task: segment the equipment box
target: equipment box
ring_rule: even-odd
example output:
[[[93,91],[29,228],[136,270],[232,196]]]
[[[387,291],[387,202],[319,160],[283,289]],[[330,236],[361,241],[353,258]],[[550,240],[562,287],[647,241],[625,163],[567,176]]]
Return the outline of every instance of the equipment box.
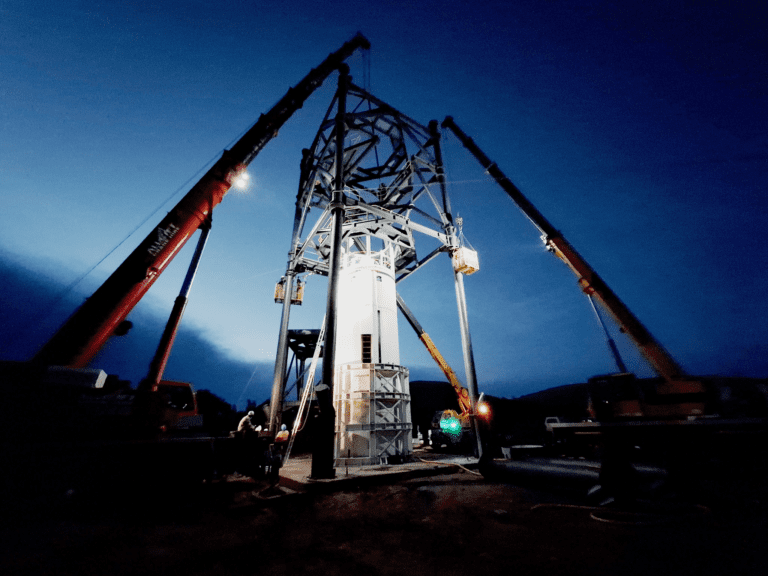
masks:
[[[466,275],[470,275],[479,270],[479,264],[478,255],[476,251],[466,247],[461,247],[454,250],[452,254],[453,267],[456,272],[460,272]]]

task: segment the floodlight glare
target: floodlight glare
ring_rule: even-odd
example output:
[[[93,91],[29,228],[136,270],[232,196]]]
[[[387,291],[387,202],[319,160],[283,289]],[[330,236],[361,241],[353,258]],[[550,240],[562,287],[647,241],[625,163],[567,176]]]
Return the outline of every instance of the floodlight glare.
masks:
[[[245,190],[249,187],[250,183],[250,175],[245,171],[241,171],[236,177],[233,182],[233,187],[239,190]]]

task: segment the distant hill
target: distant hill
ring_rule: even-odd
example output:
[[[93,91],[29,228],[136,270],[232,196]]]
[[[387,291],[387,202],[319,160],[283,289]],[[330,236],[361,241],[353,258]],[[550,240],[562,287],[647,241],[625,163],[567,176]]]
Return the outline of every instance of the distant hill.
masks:
[[[545,416],[556,416],[569,420],[580,420],[586,418],[590,395],[590,385],[586,383],[567,384],[520,397],[516,400],[531,407],[535,407],[537,411]]]
[[[557,416],[563,421],[579,422],[588,418],[588,407],[591,399],[596,405],[601,401],[636,394],[637,386],[649,391],[661,378],[640,379],[633,383],[618,383],[597,376],[589,382],[558,386],[512,399],[484,396],[492,408],[494,436],[509,436],[519,443],[538,443],[544,428],[544,417]],[[700,378],[704,383],[707,390],[708,413],[728,417],[768,417],[768,379],[709,376]],[[414,427],[423,426],[425,431],[428,427],[436,410],[458,409],[455,393],[449,383],[436,381],[413,381],[411,385],[412,419]]]
[[[693,377],[702,381],[707,391],[707,401],[711,412],[726,417],[764,417],[768,412],[768,378],[727,377],[719,376],[697,376]],[[608,381],[594,382],[587,383],[579,383],[555,387],[521,397],[516,400],[523,402],[548,416],[557,416],[564,420],[579,421],[587,417],[587,407],[591,398],[594,402],[615,399],[623,395],[633,395],[634,391],[629,387],[614,386]],[[636,384],[648,394],[653,387],[660,382],[660,378],[637,379]]]

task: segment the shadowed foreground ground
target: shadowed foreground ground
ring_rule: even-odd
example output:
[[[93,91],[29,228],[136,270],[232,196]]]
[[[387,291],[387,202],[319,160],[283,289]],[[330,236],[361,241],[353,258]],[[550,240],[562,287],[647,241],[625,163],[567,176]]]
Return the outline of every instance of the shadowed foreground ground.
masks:
[[[561,506],[551,495],[491,482],[466,471],[328,494],[296,494],[269,502],[255,498],[251,485],[196,497],[196,504],[148,505],[113,495],[89,504],[80,503],[16,516],[3,524],[1,574],[181,574],[192,575],[251,574],[288,575],[309,574],[389,575],[546,574],[686,574],[709,575],[766,573],[768,566],[763,549],[768,533],[765,515],[748,506],[721,510],[687,507],[670,516],[610,516],[604,512],[592,518],[590,509]]]

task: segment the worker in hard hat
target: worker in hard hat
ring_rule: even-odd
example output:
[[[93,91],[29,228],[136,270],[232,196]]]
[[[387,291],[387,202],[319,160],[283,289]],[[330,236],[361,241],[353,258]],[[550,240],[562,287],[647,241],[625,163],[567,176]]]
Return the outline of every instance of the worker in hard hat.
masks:
[[[285,424],[282,424],[281,427],[280,432],[276,435],[275,440],[276,443],[283,443],[288,441],[290,434]]]
[[[252,420],[255,415],[254,411],[248,411],[246,415],[241,419],[238,425],[237,431],[240,435],[244,435],[250,432],[254,432],[256,430],[256,426],[254,425]]]
[[[270,477],[274,483],[271,485],[276,485],[279,475],[279,470],[286,455],[290,437],[290,432],[285,424],[282,424],[280,430],[275,437],[272,454],[273,458],[270,469],[272,473]]]
[[[261,426],[256,426],[254,421],[255,417],[255,412],[251,410],[246,413],[239,423],[235,435],[238,440],[238,449],[240,456],[240,461],[238,465],[238,470],[248,476],[255,477],[260,477],[263,473],[263,454],[264,448],[260,446],[259,434],[261,431]]]

